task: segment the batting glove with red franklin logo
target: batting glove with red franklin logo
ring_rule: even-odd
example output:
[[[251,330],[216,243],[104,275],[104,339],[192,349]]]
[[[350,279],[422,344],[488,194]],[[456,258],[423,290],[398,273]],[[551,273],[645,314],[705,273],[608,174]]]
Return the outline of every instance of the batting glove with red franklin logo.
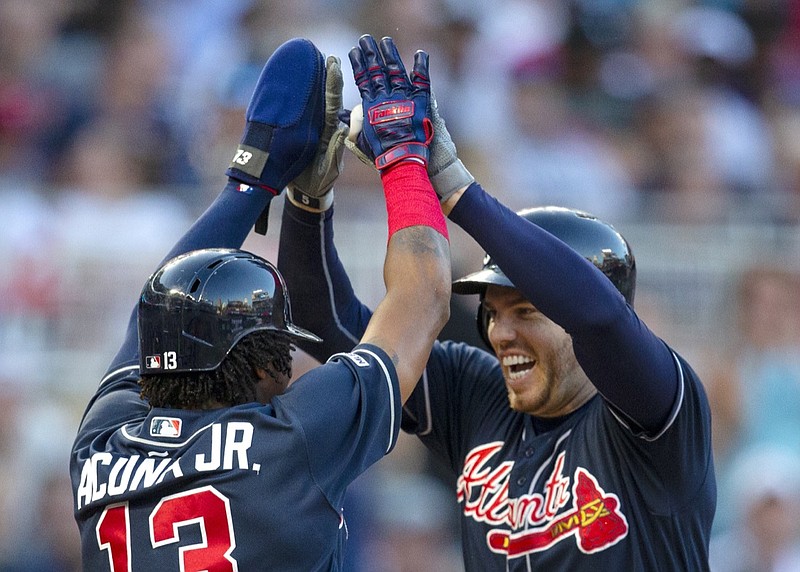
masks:
[[[359,39],[358,46],[351,49],[349,56],[355,80],[361,95],[364,118],[363,128],[358,137],[357,145],[375,164],[378,169],[382,170],[401,161],[413,160],[427,166],[429,154],[428,147],[433,135],[433,127],[430,116],[430,81],[428,71],[428,54],[422,50],[415,52],[412,73],[409,77],[392,38],[384,37],[378,45],[372,36],[364,35]]]

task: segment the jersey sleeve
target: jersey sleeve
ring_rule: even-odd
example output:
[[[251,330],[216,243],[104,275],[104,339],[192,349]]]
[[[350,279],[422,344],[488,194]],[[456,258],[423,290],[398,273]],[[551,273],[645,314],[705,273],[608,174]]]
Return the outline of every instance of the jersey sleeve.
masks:
[[[665,425],[657,434],[642,433],[629,426],[625,419],[609,408],[607,434],[617,441],[617,448],[621,453],[619,457],[623,470],[629,470],[633,478],[641,480],[642,490],[647,492],[644,501],[656,515],[680,512],[681,503],[693,502],[706,504],[714,501],[698,495],[715,495],[715,486],[708,486],[708,481],[715,481],[711,442],[711,411],[705,391],[696,374],[684,359],[671,351],[679,378],[678,395]]]
[[[333,355],[325,364],[311,370],[293,383],[284,395],[274,398],[272,402],[278,418],[284,417],[299,423],[303,430],[309,464],[316,481],[326,491],[330,491],[351,481],[393,449],[399,432],[401,408],[399,386],[394,365],[383,350],[371,344],[359,344],[352,352]]]
[[[358,300],[339,257],[334,242],[333,207],[322,213],[312,213],[299,208],[286,199],[283,212],[277,265],[285,280],[293,302],[292,311],[294,323],[322,337],[322,343],[298,342],[299,347],[321,362],[336,353],[350,351],[361,339],[373,312]]]

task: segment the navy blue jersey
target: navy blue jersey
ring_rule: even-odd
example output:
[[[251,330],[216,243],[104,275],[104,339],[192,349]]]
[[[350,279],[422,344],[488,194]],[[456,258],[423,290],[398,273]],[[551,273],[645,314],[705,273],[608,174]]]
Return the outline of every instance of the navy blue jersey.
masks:
[[[461,508],[464,559],[467,570],[616,570],[707,570],[709,536],[716,505],[716,485],[711,447],[710,409],[701,383],[687,363],[644,324],[611,282],[591,263],[558,239],[512,212],[473,183],[448,216],[481,244],[528,300],[571,335],[576,359],[599,393],[567,417],[550,420],[511,410],[498,357],[462,343],[435,343],[423,377],[404,408],[403,428],[418,435],[435,456],[447,463],[458,481],[455,493]],[[324,338],[323,344],[299,344],[317,358],[350,348],[363,332],[370,313],[356,298],[333,243],[333,212],[313,214],[285,205],[278,266],[301,302],[293,319]],[[297,244],[319,245],[298,252]]]
[[[532,416],[510,410],[500,365],[494,356],[464,344],[448,342],[435,345],[424,378],[405,405],[403,429],[417,433],[423,442],[450,466],[457,477],[456,496],[460,506],[463,549],[466,571],[511,570],[707,570],[707,541],[715,506],[715,484],[709,446],[710,413],[704,392],[692,369],[678,356],[674,358],[681,375],[681,388],[668,421],[659,433],[648,437],[631,429],[598,394],[577,411],[549,426],[537,426]]]
[[[400,398],[395,368],[383,350],[364,343],[347,354],[339,354],[301,377],[268,405],[254,403],[213,410],[150,409],[139,397],[138,366],[121,367],[107,374],[87,409],[74,444],[71,465],[76,515],[81,537],[85,570],[118,572],[168,570],[198,571],[253,570],[340,570],[347,533],[343,504],[346,488],[356,477],[393,448],[399,430]]]

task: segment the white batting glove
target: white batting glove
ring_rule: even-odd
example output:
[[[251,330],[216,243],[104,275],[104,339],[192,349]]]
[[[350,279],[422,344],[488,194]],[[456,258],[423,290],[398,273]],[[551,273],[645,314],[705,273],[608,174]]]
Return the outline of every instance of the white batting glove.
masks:
[[[457,157],[456,147],[446,127],[444,120],[438,113],[438,106],[435,94],[431,91],[431,115],[434,131],[434,135],[429,147],[430,156],[427,170],[433,187],[442,203],[457,191],[475,181],[474,177]]]

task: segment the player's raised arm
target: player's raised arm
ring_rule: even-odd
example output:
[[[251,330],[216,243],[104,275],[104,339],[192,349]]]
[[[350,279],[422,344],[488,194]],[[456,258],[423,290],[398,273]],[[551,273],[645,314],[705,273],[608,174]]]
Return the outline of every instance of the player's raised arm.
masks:
[[[325,114],[324,127],[314,159],[298,177],[289,183],[282,218],[277,266],[291,288],[293,299],[298,302],[293,308],[295,320],[322,338],[322,343],[306,343],[299,341],[298,346],[318,360],[324,362],[335,353],[349,352],[359,341],[372,314],[371,310],[358,301],[336,250],[333,237],[334,186],[343,166],[344,140],[350,129],[338,118],[342,108],[343,79],[340,59],[330,54],[326,60]]]
[[[434,340],[449,317],[450,263],[446,223],[437,198],[427,176],[428,148],[432,134],[430,115],[430,88],[427,53],[419,51],[415,54],[413,68],[409,78],[392,38],[383,38],[379,45],[370,35],[364,35],[349,54],[364,111],[364,126],[360,135],[362,148],[373,160],[380,173],[385,195],[389,229],[389,238],[384,270],[387,292],[371,319],[361,341],[378,345],[391,356],[396,365],[403,401],[407,398],[422,373]]]
[[[433,343],[449,315],[450,283],[450,260],[445,219],[427,174],[428,148],[433,133],[430,115],[430,81],[428,73],[428,54],[420,50],[415,55],[410,77],[391,38],[383,38],[379,45],[372,36],[363,35],[349,55],[364,110],[364,125],[359,137],[359,147],[374,163],[380,173],[386,201],[389,229],[389,237],[384,268],[386,294],[373,315],[360,341],[377,345],[390,355],[396,366],[403,401],[408,397],[422,373]]]
[[[322,362],[335,352],[350,351],[360,340],[380,346],[395,360],[404,401],[421,375],[434,340],[449,316],[450,273],[446,223],[426,171],[432,132],[427,53],[418,51],[409,77],[391,38],[384,38],[379,44],[367,34],[349,54],[365,112],[363,129],[350,129],[359,158],[379,170],[386,197],[389,237],[384,273],[387,295],[373,314],[357,300],[333,243],[333,185],[340,168],[342,144],[349,130],[337,118],[341,105],[341,87],[328,67],[326,125],[314,163],[290,185],[283,216],[278,264],[296,299],[315,302],[298,304],[294,312],[295,321],[323,338],[323,344],[298,344]],[[338,73],[338,62],[330,62]]]
[[[324,342],[317,344],[299,342],[298,346],[322,362],[334,353],[349,351],[356,345],[365,331],[372,312],[358,300],[336,250],[334,239],[334,216],[333,185],[341,169],[341,154],[345,145],[364,163],[377,170],[375,155],[362,131],[364,115],[362,102],[350,113],[342,109],[341,78],[338,61],[331,61],[329,56],[328,83],[326,90],[326,125],[315,160],[300,177],[290,183],[283,215],[278,266],[290,285],[296,300],[314,300],[314,304],[298,304],[294,312],[296,321],[321,337]],[[463,191],[474,179],[457,156],[455,146],[437,110],[435,98],[430,93],[430,118],[434,133],[428,144],[427,172],[442,205],[452,206]],[[369,86],[367,74],[360,70],[359,79],[365,88]],[[417,81],[422,77],[427,88],[427,70],[416,75]],[[340,117],[349,120],[349,126],[339,121]]]
[[[164,257],[163,262],[190,251],[205,248],[240,248],[255,224],[263,232],[264,216],[273,198],[282,192],[287,183],[299,176],[314,157],[323,127],[326,70],[322,55],[310,40],[297,38],[286,42],[274,52],[263,68],[245,115],[246,124],[241,141],[233,155],[230,166],[226,172],[229,178],[225,187],[213,202]],[[134,309],[122,347],[112,362],[108,372],[138,361],[138,333]]]
[[[678,391],[680,373],[667,346],[641,322],[633,310],[633,285],[635,281],[635,263],[625,241],[610,225],[587,214],[567,209],[530,209],[516,213],[484,191],[460,161],[443,119],[434,104],[432,111],[436,134],[431,144],[431,181],[441,201],[444,212],[480,244],[489,256],[476,286],[465,289],[461,279],[453,286],[456,294],[485,294],[488,284],[517,288],[536,308],[571,334],[579,361],[597,390],[641,429],[657,432],[669,419]],[[479,315],[479,328],[487,345],[492,346],[487,334],[487,322],[482,299]],[[616,355],[617,359],[609,361],[607,355]]]

